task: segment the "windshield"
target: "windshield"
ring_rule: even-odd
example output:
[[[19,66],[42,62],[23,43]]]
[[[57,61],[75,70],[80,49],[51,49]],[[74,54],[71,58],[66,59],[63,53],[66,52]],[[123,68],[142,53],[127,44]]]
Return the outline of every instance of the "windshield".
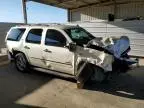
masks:
[[[69,36],[73,41],[74,42],[78,45],[84,46],[82,45],[86,44],[91,40],[95,38],[94,36],[93,36],[88,32],[84,29],[79,27],[75,28],[69,28],[64,30]]]

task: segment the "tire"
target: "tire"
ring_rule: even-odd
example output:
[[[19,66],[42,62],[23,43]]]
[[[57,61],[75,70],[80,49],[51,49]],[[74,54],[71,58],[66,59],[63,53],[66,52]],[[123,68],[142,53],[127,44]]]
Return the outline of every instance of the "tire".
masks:
[[[24,54],[22,53],[18,53],[17,55],[16,53],[15,60],[15,65],[17,70],[21,72],[25,72],[24,73],[29,71],[28,61],[27,60]]]
[[[93,82],[97,82],[101,83],[105,81],[106,81],[107,77],[107,74],[103,72],[105,71],[102,69],[102,68],[94,66],[92,66],[93,72],[92,77],[91,75],[90,80]]]

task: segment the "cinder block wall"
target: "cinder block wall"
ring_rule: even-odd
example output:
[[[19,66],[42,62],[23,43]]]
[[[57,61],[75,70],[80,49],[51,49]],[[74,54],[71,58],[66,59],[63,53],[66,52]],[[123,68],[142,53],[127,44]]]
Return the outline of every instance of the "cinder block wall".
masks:
[[[1,21],[0,26],[0,48],[4,48],[5,47],[5,43],[4,40],[5,42],[5,37],[7,33],[10,28],[11,27],[17,25],[19,23],[2,23]]]

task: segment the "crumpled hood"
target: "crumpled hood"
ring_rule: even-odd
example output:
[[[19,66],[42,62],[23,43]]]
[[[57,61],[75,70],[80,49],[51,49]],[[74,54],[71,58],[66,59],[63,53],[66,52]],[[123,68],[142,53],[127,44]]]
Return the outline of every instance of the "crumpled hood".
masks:
[[[92,45],[94,45],[99,46],[104,48],[105,47],[109,45],[115,44],[114,43],[114,42],[112,38],[108,37],[103,37],[99,38],[95,38],[92,40],[88,42],[87,46]]]
[[[106,37],[97,39],[97,38],[94,39],[89,42],[88,41],[87,47],[99,50],[104,50],[112,54],[117,58],[120,58],[123,53],[130,48],[130,42],[128,37],[126,36],[122,36],[118,38],[114,37]]]

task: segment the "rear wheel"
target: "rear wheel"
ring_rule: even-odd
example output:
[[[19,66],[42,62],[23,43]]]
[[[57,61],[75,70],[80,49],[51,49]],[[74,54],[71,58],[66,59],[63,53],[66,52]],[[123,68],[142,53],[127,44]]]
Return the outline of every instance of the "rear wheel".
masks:
[[[22,53],[18,53],[17,55],[16,53],[15,60],[15,65],[18,71],[23,72],[28,72],[28,63],[26,58],[24,54]]]

